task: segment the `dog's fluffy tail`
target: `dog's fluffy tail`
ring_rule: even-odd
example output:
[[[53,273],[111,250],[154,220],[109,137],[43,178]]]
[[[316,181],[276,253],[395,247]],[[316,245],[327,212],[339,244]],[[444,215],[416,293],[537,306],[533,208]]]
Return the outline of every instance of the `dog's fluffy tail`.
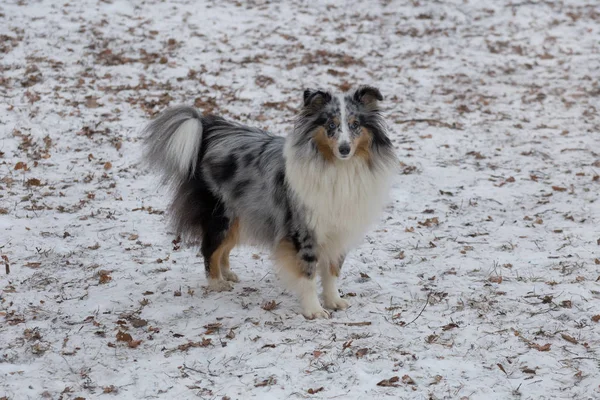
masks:
[[[193,176],[199,161],[199,153],[202,142],[203,130],[201,113],[195,108],[188,106],[175,106],[164,111],[144,129],[145,143],[144,161],[150,169],[158,170],[162,175],[162,179],[165,184],[184,181]]]

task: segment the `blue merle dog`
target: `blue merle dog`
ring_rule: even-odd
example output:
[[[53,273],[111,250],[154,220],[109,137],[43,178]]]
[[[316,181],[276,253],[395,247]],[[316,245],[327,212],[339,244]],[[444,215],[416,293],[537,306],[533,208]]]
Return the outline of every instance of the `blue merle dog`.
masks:
[[[292,133],[285,138],[212,115],[203,115],[194,107],[178,106],[166,110],[146,127],[145,160],[162,174],[163,182],[174,189],[170,211],[171,218],[178,232],[200,243],[210,289],[216,291],[231,290],[238,277],[230,269],[229,254],[238,243],[264,246],[272,251],[273,261],[281,279],[299,295],[303,315],[307,318],[326,318],[331,315],[322,307],[335,310],[346,309],[350,304],[339,296],[336,282],[347,252],[359,243],[366,231],[380,213],[398,163],[378,102],[383,99],[379,89],[363,86],[349,93],[335,96],[323,90],[306,90]],[[323,290],[323,306],[317,295],[316,274],[320,274]]]

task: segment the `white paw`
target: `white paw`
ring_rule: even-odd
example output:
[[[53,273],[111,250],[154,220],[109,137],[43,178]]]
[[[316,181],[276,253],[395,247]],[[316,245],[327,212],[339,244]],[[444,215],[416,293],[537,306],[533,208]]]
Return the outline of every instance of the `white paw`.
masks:
[[[226,281],[222,279],[211,279],[213,280],[209,280],[208,289],[208,290],[218,292],[226,291],[230,291],[233,290],[234,285],[230,282]]]
[[[331,309],[334,310],[344,310],[348,308],[350,304],[349,302],[345,300],[338,296],[337,298],[325,298],[324,300],[324,304],[325,308]]]
[[[302,314],[303,314],[305,318],[310,320],[317,319],[328,319],[331,317],[330,313],[326,310],[320,306],[317,308],[304,309]]]
[[[239,280],[238,275],[233,272],[229,270],[223,270],[222,273],[223,277],[226,281],[235,282],[239,282]]]

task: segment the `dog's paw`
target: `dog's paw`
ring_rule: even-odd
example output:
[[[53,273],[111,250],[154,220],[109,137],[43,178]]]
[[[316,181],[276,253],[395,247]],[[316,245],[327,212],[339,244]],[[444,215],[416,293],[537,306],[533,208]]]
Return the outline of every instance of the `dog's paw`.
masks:
[[[303,314],[305,318],[310,320],[317,319],[327,319],[331,317],[330,313],[326,310],[320,306],[317,308],[311,309],[307,309],[303,310]]]
[[[351,304],[347,301],[338,296],[337,298],[324,299],[324,304],[325,308],[331,309],[334,310],[346,310],[350,305]]]
[[[225,291],[229,291],[233,290],[234,287],[232,283],[228,281],[226,281],[222,279],[212,279],[214,280],[209,280],[208,289],[210,291],[220,292]]]
[[[222,271],[223,278],[227,281],[234,282],[239,282],[239,279],[237,275],[233,272],[229,270],[226,270]]]

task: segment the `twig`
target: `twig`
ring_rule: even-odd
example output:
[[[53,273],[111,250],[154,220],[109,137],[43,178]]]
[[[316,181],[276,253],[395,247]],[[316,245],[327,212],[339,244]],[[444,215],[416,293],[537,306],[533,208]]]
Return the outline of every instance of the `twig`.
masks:
[[[462,130],[462,128],[460,124],[454,123],[450,124],[439,120],[433,119],[423,118],[425,119],[417,119],[399,120],[393,121],[398,124],[411,123],[427,123],[430,125],[438,125],[449,128],[450,129]]]
[[[370,321],[365,321],[361,322],[332,322],[335,324],[340,324],[348,326],[368,326],[372,324]]]
[[[428,304],[429,300],[431,296],[431,292],[429,292],[427,297],[426,302],[424,306],[418,315],[411,321],[404,325],[405,328],[407,326],[414,322],[421,316],[425,309]]]

